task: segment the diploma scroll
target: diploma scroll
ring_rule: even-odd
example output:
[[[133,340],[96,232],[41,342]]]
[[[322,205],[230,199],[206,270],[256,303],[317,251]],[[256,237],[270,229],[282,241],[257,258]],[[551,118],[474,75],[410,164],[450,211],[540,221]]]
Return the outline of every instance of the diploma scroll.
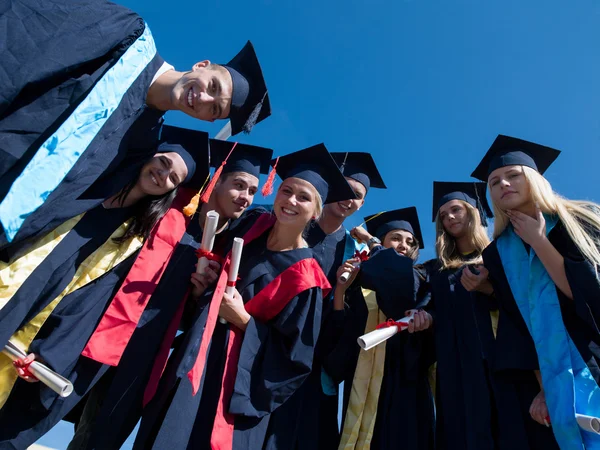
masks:
[[[578,424],[581,429],[595,434],[600,434],[600,418],[580,414],[576,414],[576,419]]]
[[[28,370],[40,381],[62,397],[68,397],[73,391],[73,386],[71,382],[50,369],[45,365],[37,361],[34,361],[29,365]],[[9,341],[4,347],[2,352],[13,361],[25,358],[27,354],[14,344]]]
[[[411,315],[394,322],[399,325],[390,324],[392,325],[379,328],[360,337],[357,340],[360,347],[364,350],[368,350],[385,341],[399,332],[407,328],[410,321],[413,317],[412,313]]]
[[[207,213],[204,225],[202,239],[200,249],[207,252],[212,252],[216,232],[219,218],[219,214],[214,210]],[[205,256],[201,256],[198,261],[196,272],[200,274],[208,267],[209,261]]]
[[[244,240],[241,238],[234,238],[231,254],[231,260],[229,268],[228,279],[226,290],[226,294],[233,294],[238,276],[240,262],[243,248]],[[226,320],[220,317],[219,320],[222,323],[227,323]]]
[[[349,279],[351,275],[351,272],[344,272],[339,278],[339,282],[343,284],[347,282]],[[360,266],[360,261],[353,263],[353,267],[355,268]]]

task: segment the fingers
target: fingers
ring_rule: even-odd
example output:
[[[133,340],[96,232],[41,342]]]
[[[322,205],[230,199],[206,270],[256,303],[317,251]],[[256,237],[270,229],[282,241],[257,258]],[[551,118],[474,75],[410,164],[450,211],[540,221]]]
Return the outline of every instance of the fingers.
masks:
[[[432,320],[430,314],[422,310],[418,310],[414,315],[412,319],[408,325],[408,329],[409,333],[417,332],[426,330],[431,326]],[[409,313],[411,311],[406,311]]]
[[[218,272],[220,270],[221,266],[217,261],[210,260],[209,263],[208,267],[214,271],[214,272]]]

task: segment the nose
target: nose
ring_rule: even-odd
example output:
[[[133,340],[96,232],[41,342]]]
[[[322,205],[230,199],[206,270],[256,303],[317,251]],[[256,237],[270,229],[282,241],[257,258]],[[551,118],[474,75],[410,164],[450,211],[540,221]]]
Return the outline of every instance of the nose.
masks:
[[[162,181],[166,180],[169,174],[169,170],[162,168],[158,170],[158,174]]]
[[[509,187],[510,185],[510,183],[505,179],[501,179],[500,182],[502,188]]]
[[[199,99],[201,103],[210,103],[214,102],[214,97],[213,97],[209,94],[206,92],[200,92]]]

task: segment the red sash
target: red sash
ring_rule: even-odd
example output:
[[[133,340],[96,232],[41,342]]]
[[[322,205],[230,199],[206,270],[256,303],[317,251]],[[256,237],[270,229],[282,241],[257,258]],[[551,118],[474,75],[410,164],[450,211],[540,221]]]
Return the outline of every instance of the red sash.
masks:
[[[279,314],[291,300],[302,292],[315,287],[321,287],[323,291],[323,296],[326,297],[331,287],[318,262],[312,258],[308,258],[296,262],[273,280],[246,304],[245,308],[252,317],[262,322],[267,322]],[[235,415],[228,413],[228,408],[233,392],[244,333],[236,327],[231,324],[226,360],[219,401],[211,437],[211,449],[216,450],[232,450]]]
[[[180,188],[171,208],[153,229],[149,238],[144,244],[135,262],[118,292],[113,299],[83,351],[82,355],[102,363],[114,366],[118,364],[127,345],[136,328],[139,321],[166,268],[175,248],[180,241],[191,219],[184,215],[182,211],[196,192],[186,188]]]

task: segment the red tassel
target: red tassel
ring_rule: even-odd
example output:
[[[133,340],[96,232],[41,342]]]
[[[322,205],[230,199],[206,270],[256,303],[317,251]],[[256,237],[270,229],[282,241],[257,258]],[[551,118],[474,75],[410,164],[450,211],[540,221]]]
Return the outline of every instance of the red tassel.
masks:
[[[276,168],[279,160],[278,156],[275,162],[261,191],[263,197],[270,196],[273,192],[273,187],[274,181],[276,174]]]
[[[237,142],[235,142],[232,147],[226,158],[222,162],[218,169],[215,172],[211,180],[202,194],[200,200],[203,204],[208,202],[216,184],[223,170],[224,165],[226,164],[229,157],[237,145]]]

